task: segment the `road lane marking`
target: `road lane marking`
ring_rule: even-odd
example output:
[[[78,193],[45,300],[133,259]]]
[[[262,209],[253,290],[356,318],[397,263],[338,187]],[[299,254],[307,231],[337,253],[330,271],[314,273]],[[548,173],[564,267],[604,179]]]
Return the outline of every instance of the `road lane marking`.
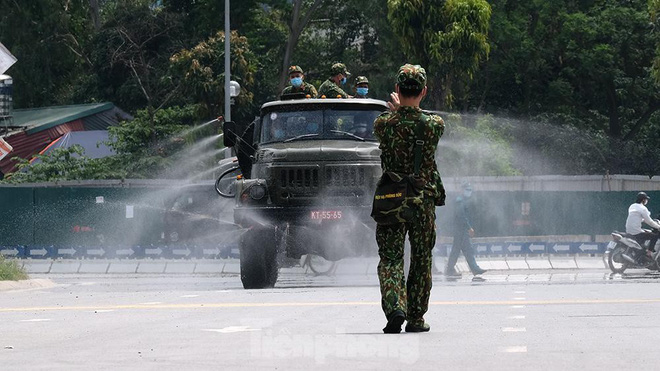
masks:
[[[515,316],[510,316],[506,318],[508,319],[523,319],[527,318],[523,315],[513,315]]]
[[[515,297],[511,299],[514,300],[519,301],[523,300],[526,300],[526,298],[524,297]]]
[[[199,297],[199,295],[184,295],[179,297],[183,298],[192,298]]]
[[[526,328],[524,327],[519,328],[509,327],[503,327],[502,330],[502,332],[526,332]]]
[[[121,305],[93,306],[25,307],[0,307],[0,312],[48,311],[76,310],[131,309],[178,309],[233,308],[270,307],[291,307],[356,306],[381,306],[380,301],[347,301],[345,302],[289,302],[259,303],[240,302],[228,303],[199,303],[177,304],[143,304]],[[517,305],[519,301],[433,301],[428,304],[435,306],[509,306],[516,309],[520,309],[530,305],[534,306],[547,305],[590,305],[613,304],[660,304],[660,299],[562,299],[560,300],[544,300],[526,301],[524,305]]]
[[[514,291],[514,294],[524,294],[527,292],[523,291]]]
[[[51,321],[51,319],[30,319],[26,320],[21,320],[18,322],[40,322]]]
[[[500,348],[499,352],[510,353],[527,353],[527,346],[512,346],[508,347]]]
[[[246,332],[259,331],[262,329],[252,328],[248,327],[250,326],[231,326],[220,329],[204,329],[203,331],[213,332],[224,333],[231,333]]]

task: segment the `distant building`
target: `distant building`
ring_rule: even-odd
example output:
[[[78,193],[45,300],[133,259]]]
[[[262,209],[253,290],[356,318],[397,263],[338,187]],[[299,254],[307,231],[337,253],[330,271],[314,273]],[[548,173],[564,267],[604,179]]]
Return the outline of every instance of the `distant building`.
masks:
[[[107,133],[103,134],[97,131],[106,131],[109,126],[115,125],[124,120],[131,120],[133,117],[111,103],[86,104],[26,109],[13,109],[12,121],[0,124],[0,136],[13,147],[13,151],[6,157],[0,161],[0,180],[7,174],[15,171],[16,162],[10,159],[14,157],[19,157],[25,159],[31,159],[33,155],[45,152],[49,149],[79,144],[86,148],[86,153],[95,153],[94,157],[102,156],[96,147],[97,138],[107,138]],[[75,135],[69,133],[76,131]],[[69,140],[73,137],[77,140]]]

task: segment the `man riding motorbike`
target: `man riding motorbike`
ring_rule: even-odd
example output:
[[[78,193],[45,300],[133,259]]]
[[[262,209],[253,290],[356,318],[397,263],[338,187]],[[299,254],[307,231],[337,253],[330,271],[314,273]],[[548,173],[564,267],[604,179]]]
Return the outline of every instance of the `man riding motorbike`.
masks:
[[[626,232],[642,246],[644,246],[645,241],[649,241],[648,250],[649,256],[654,249],[654,248],[659,236],[657,233],[642,229],[642,221],[657,230],[660,230],[660,224],[651,218],[650,213],[646,206],[650,198],[645,192],[639,192],[636,199],[636,202],[631,205],[628,210],[628,215],[626,223]]]

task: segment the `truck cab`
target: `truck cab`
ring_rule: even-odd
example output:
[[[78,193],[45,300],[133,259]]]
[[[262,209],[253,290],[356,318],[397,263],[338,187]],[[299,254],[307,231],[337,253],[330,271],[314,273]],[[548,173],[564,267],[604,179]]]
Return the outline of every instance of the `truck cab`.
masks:
[[[307,254],[319,255],[332,262],[347,257],[375,254],[374,223],[370,216],[374,188],[381,174],[379,145],[373,134],[373,123],[376,117],[388,108],[386,102],[370,99],[303,99],[270,102],[262,105],[259,118],[244,127],[231,123],[224,124],[225,144],[235,148],[241,174],[233,183],[235,203],[234,222],[246,230],[239,242],[242,281],[245,288],[257,288],[272,287],[277,280],[278,264],[282,256],[296,259]]]

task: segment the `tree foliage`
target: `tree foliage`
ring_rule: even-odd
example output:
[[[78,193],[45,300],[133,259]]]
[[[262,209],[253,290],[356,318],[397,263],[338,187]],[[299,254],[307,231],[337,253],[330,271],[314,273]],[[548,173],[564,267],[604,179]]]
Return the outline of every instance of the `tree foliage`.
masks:
[[[170,58],[171,67],[170,72],[172,81],[177,81],[181,85],[184,93],[195,102],[202,102],[208,118],[219,116],[224,109],[224,85],[225,81],[224,64],[224,32],[218,32],[218,34],[198,44],[192,48],[179,51]],[[235,99],[237,120],[247,120],[254,111],[254,100],[255,74],[257,69],[256,58],[250,49],[247,38],[234,31],[231,36],[231,62],[232,80],[236,80],[241,86],[240,95]]]
[[[49,182],[65,180],[76,180],[95,179],[114,178],[121,177],[122,174],[114,168],[104,159],[91,159],[84,156],[84,150],[80,145],[75,145],[68,148],[60,148],[54,149],[51,153],[36,155],[34,159],[28,160],[16,157],[18,170],[3,182],[12,184],[25,183]]]
[[[446,174],[580,174],[627,173],[652,175],[660,171],[660,155],[657,144],[660,127],[660,47],[659,0],[637,2],[613,0],[557,1],[470,0],[248,0],[231,2],[232,75],[244,87],[233,109],[235,120],[250,121],[261,104],[278,96],[287,65],[298,64],[306,71],[306,80],[317,85],[327,78],[331,64],[343,61],[354,76],[365,75],[370,79],[370,97],[388,99],[398,67],[407,62],[422,64],[428,71],[430,93],[423,107],[446,110],[447,135],[441,140]],[[20,60],[7,72],[14,77],[15,108],[111,101],[137,117],[134,123],[125,123],[111,130],[118,155],[99,163],[93,178],[170,176],[183,150],[198,137],[213,135],[209,130],[190,136],[188,129],[222,113],[224,88],[223,57],[224,0],[0,0],[0,39]],[[86,162],[75,151],[69,154],[76,160],[57,158],[72,168],[70,173],[45,159],[38,177],[76,177],[97,165],[96,161]],[[352,92],[353,80],[345,88]],[[44,162],[54,168],[46,171]]]
[[[435,110],[453,106],[453,92],[454,87],[472,79],[482,60],[488,56],[490,46],[487,37],[491,13],[490,5],[484,0],[435,0],[431,1],[411,0],[388,0],[388,17],[408,58],[428,68],[431,75],[431,95]]]

